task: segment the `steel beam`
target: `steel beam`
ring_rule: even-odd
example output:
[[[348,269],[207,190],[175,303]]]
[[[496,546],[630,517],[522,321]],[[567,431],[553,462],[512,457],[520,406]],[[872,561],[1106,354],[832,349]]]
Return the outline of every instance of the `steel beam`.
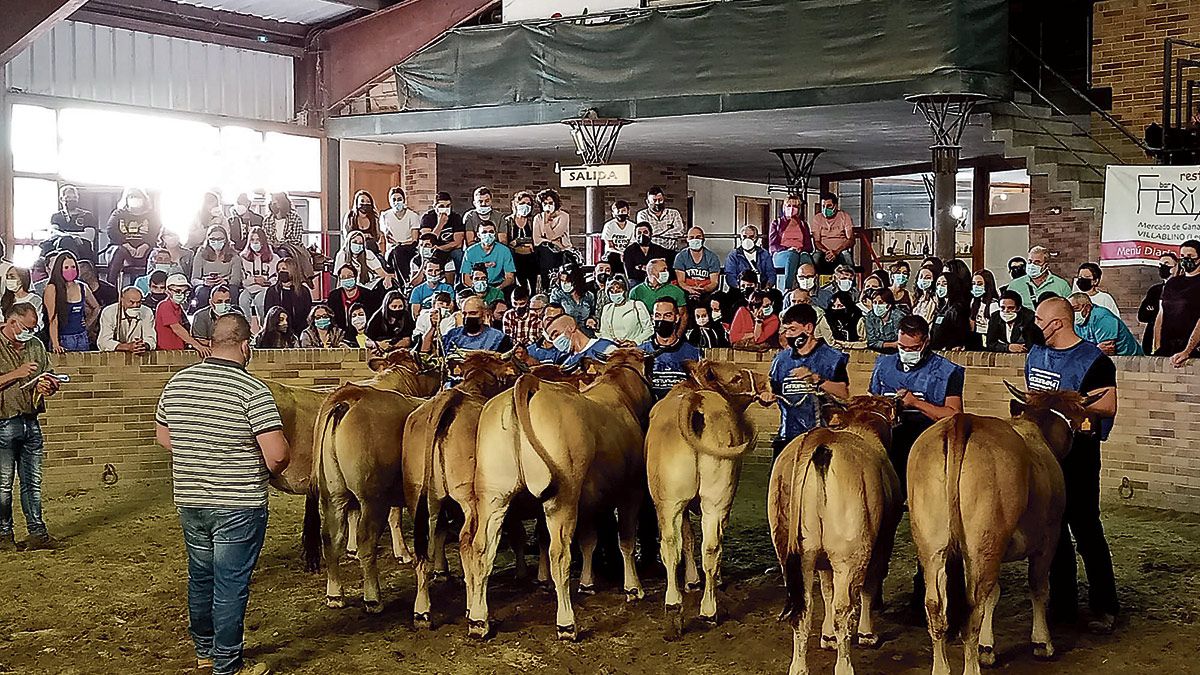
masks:
[[[0,22],[0,66],[6,64],[31,43],[84,4],[85,0],[23,0],[18,2],[4,2],[3,18]]]
[[[382,0],[325,0],[334,4],[371,11],[378,11],[384,8],[387,4]]]

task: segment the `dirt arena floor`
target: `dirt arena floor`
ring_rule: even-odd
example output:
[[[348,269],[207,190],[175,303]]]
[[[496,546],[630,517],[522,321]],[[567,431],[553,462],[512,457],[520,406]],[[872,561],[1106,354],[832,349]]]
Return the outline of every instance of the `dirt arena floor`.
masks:
[[[553,596],[533,586],[515,584],[509,556],[493,581],[490,599],[497,630],[491,641],[479,642],[466,637],[463,588],[456,579],[437,586],[433,594],[435,629],[418,633],[411,628],[412,572],[389,557],[383,567],[385,611],[380,617],[366,617],[359,603],[338,611],[323,606],[324,578],[303,572],[297,555],[303,500],[273,494],[267,543],[255,577],[247,623],[248,655],[284,673],[784,673],[791,655],[791,629],[774,620],[781,606],[781,587],[764,525],[766,467],[750,466],[747,470],[725,546],[725,587],[719,594],[722,623],[712,628],[695,621],[699,593],[687,595],[685,637],[671,644],[662,640],[662,574],[645,580],[648,598],[629,605],[611,581],[593,597],[574,596],[583,636],[578,644],[555,641]],[[60,550],[1,554],[0,569],[5,598],[0,604],[0,673],[188,673],[194,663],[187,634],[185,557],[168,485],[126,484],[48,497],[45,515],[53,533],[65,540]],[[1106,522],[1126,617],[1115,636],[1097,638],[1071,625],[1053,629],[1058,656],[1052,663],[1034,661],[1028,642],[1030,615],[1023,563],[1005,566],[1002,599],[996,615],[998,670],[1008,673],[1200,673],[1195,656],[1200,637],[1200,517],[1127,507],[1108,508]],[[854,649],[853,658],[860,673],[926,673],[931,662],[928,634],[904,610],[915,560],[906,525],[902,525],[886,588],[888,606],[881,625],[886,641],[876,650]],[[832,654],[816,650],[814,636],[809,658],[815,672],[832,672]],[[953,649],[952,662],[961,663],[961,648]]]

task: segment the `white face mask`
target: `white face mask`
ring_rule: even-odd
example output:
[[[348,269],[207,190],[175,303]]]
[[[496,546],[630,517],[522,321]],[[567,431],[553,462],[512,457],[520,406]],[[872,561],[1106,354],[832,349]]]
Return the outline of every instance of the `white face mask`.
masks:
[[[15,292],[21,288],[21,283],[19,279],[5,279],[5,287],[8,291]]]
[[[837,281],[837,285],[840,291],[848,291],[852,288],[853,284],[853,280],[849,279],[840,279]]]
[[[140,309],[135,307],[133,308],[125,308],[125,315],[129,318],[140,318]]]
[[[486,217],[490,215],[492,211],[492,207],[489,205],[480,205],[476,204],[476,210],[477,214],[482,217]]]
[[[529,216],[532,210],[532,206],[529,204],[521,203],[516,206],[516,210],[515,212],[518,217],[525,217]]]
[[[543,204],[543,211],[546,213],[550,213],[555,212],[556,208],[553,203]]]
[[[657,279],[660,284],[664,284],[668,283],[670,277],[669,272],[665,270],[658,273]]]
[[[234,209],[235,213],[240,216],[243,216],[247,214],[249,210],[248,206],[241,204],[235,204]]]
[[[745,237],[741,241],[741,246],[743,250],[747,251],[751,251],[755,249],[757,245],[756,240],[752,238]]]
[[[145,207],[146,204],[144,199],[140,197],[130,197],[127,201],[127,205],[129,209],[135,210],[139,210]]]
[[[439,215],[448,215],[451,211],[451,207],[436,207],[435,212]]]
[[[362,315],[356,315],[351,320],[351,325],[355,328],[359,330],[363,329],[367,322],[367,318]]]
[[[807,291],[811,291],[815,285],[815,278],[813,277],[803,276],[798,278],[797,283],[799,288]]]
[[[1018,314],[1015,312],[1000,312],[1000,317],[1004,322],[1009,323],[1014,322]]]

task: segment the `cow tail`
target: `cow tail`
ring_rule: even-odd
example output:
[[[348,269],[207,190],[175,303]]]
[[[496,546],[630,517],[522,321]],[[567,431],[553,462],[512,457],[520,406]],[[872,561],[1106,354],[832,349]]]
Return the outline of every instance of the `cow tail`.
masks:
[[[450,389],[434,400],[424,424],[419,426],[424,437],[420,439],[420,447],[425,451],[424,471],[417,504],[412,505],[414,524],[414,555],[419,559],[423,560],[427,558],[430,533],[428,520],[430,501],[433,497],[433,466],[438,456],[438,451],[453,418],[452,414],[461,398],[461,392],[455,389]]]
[[[531,399],[540,389],[541,381],[536,377],[529,375],[522,375],[516,382],[513,399],[515,412],[520,430],[529,441],[535,452],[547,466],[551,474],[551,481],[558,479],[565,474],[534,432],[529,407]]]
[[[801,529],[801,509],[804,487],[808,480],[810,468],[815,468],[820,479],[820,488],[824,494],[824,481],[832,456],[832,451],[828,444],[834,439],[832,433],[825,429],[819,428],[807,433],[796,449],[796,456],[791,468],[787,522],[787,553],[784,557],[783,568],[786,593],[785,605],[779,619],[795,623],[806,609],[807,598],[812,585],[811,570],[805,570],[803,537]]]
[[[698,454],[705,454],[720,459],[738,459],[750,449],[754,441],[754,434],[742,422],[742,416],[730,406],[733,419],[738,423],[739,431],[743,438],[749,438],[745,443],[720,446],[711,443],[707,443],[701,438],[705,425],[704,415],[700,408],[705,402],[701,393],[690,391],[684,395],[683,403],[678,409],[677,426],[687,444]]]
[[[349,404],[344,401],[338,401],[319,416],[316,423],[317,427],[314,437],[314,472],[305,501],[305,511],[302,530],[302,545],[306,570],[313,572],[319,571],[322,557],[322,540],[321,517],[319,505],[320,487],[323,483],[323,456],[326,445],[332,442],[332,437],[337,425],[349,410]]]
[[[964,414],[957,414],[944,434],[946,466],[946,484],[951,534],[951,550],[946,564],[947,586],[947,625],[948,635],[956,635],[965,623],[970,612],[970,606],[967,596],[963,551],[965,547],[965,535],[961,507],[960,479],[966,448],[972,429],[971,418]]]

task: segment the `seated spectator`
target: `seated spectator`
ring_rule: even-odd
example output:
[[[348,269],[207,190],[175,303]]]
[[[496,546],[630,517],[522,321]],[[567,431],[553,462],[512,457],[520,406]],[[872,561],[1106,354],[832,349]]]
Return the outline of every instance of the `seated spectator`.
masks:
[[[252,200],[247,193],[240,193],[236,199],[225,222],[234,248],[239,249],[244,248],[245,239],[250,230],[256,227],[264,227],[265,219],[251,209]]]
[[[707,306],[709,307],[709,318],[715,324],[719,324],[724,331],[728,336],[728,328],[734,312],[732,306],[728,301],[728,297],[723,291],[718,291],[710,296]]]
[[[420,215],[408,206],[405,190],[398,186],[392,186],[388,194],[390,208],[384,211],[380,216],[380,228],[384,239],[385,249],[390,257],[394,249],[398,246],[405,249],[408,256],[413,255],[413,247],[416,243],[420,230]],[[391,268],[398,272],[398,268]]]
[[[350,265],[343,265],[337,269],[337,287],[330,291],[327,303],[333,315],[334,324],[346,334],[346,338],[349,343],[358,337],[352,333],[350,322],[350,309],[355,305],[360,305],[364,312],[364,317],[378,310],[382,302],[382,293],[378,290],[360,285],[357,281],[358,271]],[[365,329],[365,317],[364,325],[357,330]]]
[[[350,308],[347,316],[348,324],[344,331],[344,341],[346,345],[354,348],[374,350],[377,346],[366,334],[366,326],[369,320],[365,307],[360,303],[355,303]]]
[[[882,268],[878,268],[871,271],[870,273],[864,281],[864,288],[873,286],[869,283],[870,279],[875,278],[879,280],[881,285],[877,287],[887,288],[891,288],[892,284],[890,271]]]
[[[280,307],[275,307],[268,311],[263,320],[263,328],[255,338],[253,346],[258,349],[285,349],[296,348],[300,345],[296,337],[292,334],[290,325],[291,321],[289,315]]]
[[[935,281],[935,295],[938,299],[938,307],[930,327],[930,349],[939,350],[964,350],[969,346],[971,333],[970,322],[970,292],[965,288],[960,276],[949,267]]]
[[[335,257],[335,268],[350,267],[355,271],[358,284],[367,288],[373,289],[391,286],[395,281],[395,276],[386,270],[381,259],[375,252],[368,249],[367,244],[367,236],[364,232],[357,230],[352,232],[347,236],[345,244]]]
[[[1008,288],[1000,294],[999,309],[989,320],[986,349],[993,352],[1012,353],[1025,353],[1034,338],[1039,336],[1039,332],[1034,324],[1035,313],[1030,309],[1023,307],[1020,294]]]
[[[586,281],[583,268],[575,265],[567,265],[560,270],[557,276],[557,284],[550,292],[550,301],[561,304],[566,314],[573,317],[579,326],[594,332],[598,327],[596,316],[596,297],[586,289]]]
[[[896,305],[903,305],[908,307],[909,311],[912,309],[913,301],[911,294],[908,289],[907,284],[910,279],[911,267],[908,262],[901,260],[893,264],[891,270],[891,291]]]
[[[441,338],[457,325],[457,319],[454,313],[454,303],[453,296],[448,292],[439,292],[432,297],[431,307],[422,309],[416,318],[413,339],[422,353],[429,353],[441,350],[442,342]]]
[[[784,311],[794,304],[808,304],[814,306],[818,311],[818,325],[820,322],[823,309],[815,304],[817,281],[816,267],[812,262],[800,263],[795,275],[795,282],[790,291],[784,296],[783,307]],[[818,332],[817,336],[822,337]]]
[[[240,252],[242,272],[242,291],[239,297],[239,304],[242,313],[251,323],[252,327],[259,325],[265,314],[265,298],[268,288],[275,284],[280,257],[272,252],[264,232],[260,227],[249,231],[244,250]]]
[[[566,355],[561,364],[563,368],[572,368],[581,363],[584,358],[603,360],[605,356],[617,348],[617,344],[602,338],[590,337],[579,327],[571,316],[566,315],[555,318],[546,325],[546,336],[555,349]]]
[[[731,325],[729,339],[735,349],[756,350],[764,350],[778,347],[778,332],[780,324],[769,295],[761,291],[757,291],[751,296],[749,305],[738,309]]]
[[[502,322],[502,330],[512,341],[514,345],[525,346],[534,343],[539,336],[541,328],[541,311],[535,313],[532,309],[533,302],[527,289],[522,285],[517,285],[511,295],[512,307],[504,316]],[[544,309],[546,302],[545,296],[541,296],[540,307]]]
[[[487,325],[484,321],[486,305],[479,297],[471,297],[464,301],[462,309],[462,325],[454,328],[447,332],[442,339],[443,353],[450,354],[457,350],[486,350],[498,352],[505,352],[512,348],[511,340],[500,331]],[[432,333],[422,339],[432,341]]]
[[[630,291],[630,299],[638,301],[645,305],[648,311],[652,312],[654,303],[663,297],[670,298],[679,308],[687,305],[687,296],[680,288],[670,282],[670,273],[665,260],[658,258],[650,261],[646,267],[645,280]]]
[[[70,250],[78,260],[95,260],[95,244],[98,239],[98,220],[94,213],[80,207],[78,189],[70,184],[61,186],[59,193],[59,201],[61,208],[51,216],[49,236],[42,246],[42,255],[46,256],[54,250]]]
[[[182,350],[188,347],[196,350],[204,359],[212,353],[209,348],[191,335],[189,331],[190,326],[185,310],[191,285],[183,274],[173,274],[166,280],[167,298],[159,303],[155,311],[155,327],[158,350]]]
[[[1007,263],[1011,281],[1016,281],[1027,275],[1027,262],[1025,258],[1020,256],[1016,256],[1009,259]],[[1003,285],[999,290],[1000,293],[1008,289],[1012,283]]]
[[[870,303],[868,296],[873,297],[876,292],[883,288],[885,288],[889,285],[881,279],[881,277],[872,274],[866,276],[863,281],[863,287],[861,292],[858,297],[859,301],[856,306],[864,316],[870,312]]]
[[[769,229],[769,249],[773,258],[773,266],[780,271],[777,278],[776,287],[782,290],[790,290],[794,287],[796,275],[800,265],[806,262],[813,263],[812,252],[812,237],[805,218],[803,197],[798,194],[790,194],[785,198],[781,216],[772,222]]]
[[[606,290],[608,281],[613,277],[612,268],[607,261],[602,259],[595,264],[590,278],[587,282],[586,287],[589,292],[591,292],[596,299],[597,304],[596,311],[597,315],[610,300]]]
[[[429,309],[433,304],[435,296],[441,293],[453,294],[454,289],[445,281],[442,262],[435,259],[427,259],[424,264],[424,271],[421,275],[421,283],[413,286],[409,299],[412,313],[415,317],[423,310]]]
[[[1074,320],[1076,332],[1080,338],[1097,345],[1104,354],[1122,356],[1143,355],[1141,345],[1123,321],[1105,307],[1092,304],[1092,298],[1087,292],[1078,292],[1070,295],[1068,299],[1074,310]]]
[[[647,222],[651,225],[655,243],[675,252],[684,245],[682,241],[685,233],[684,221],[680,212],[674,208],[667,207],[665,194],[662,188],[658,186],[652,186],[646,192],[646,202],[647,208],[639,211],[634,218],[637,223]]]
[[[148,292],[144,294],[143,304],[152,310],[156,309],[159,303],[166,299],[167,295],[167,288],[166,284],[167,280],[170,275],[160,271],[155,271],[149,275]]]
[[[372,195],[367,190],[360,190],[355,193],[353,200],[353,205],[344,216],[342,222],[342,236],[348,240],[355,232],[364,234],[363,242],[366,249],[380,257],[386,246],[380,229],[379,214]]]
[[[463,270],[473,270],[478,266],[482,266],[486,274],[486,281],[494,289],[502,290],[515,284],[515,263],[510,249],[505,245],[497,241],[496,225],[489,220],[480,220],[478,228],[478,241],[466,249],[463,259]],[[463,284],[468,282],[468,274],[464,273]],[[469,217],[477,211],[468,212]]]
[[[191,309],[196,311],[208,305],[211,290],[219,285],[227,286],[236,302],[243,280],[242,259],[230,244],[228,234],[223,225],[209,227],[203,246],[198,250],[193,265],[192,284],[195,289]]]
[[[628,298],[627,282],[623,276],[618,275],[608,281],[606,292],[609,300],[601,312],[600,319],[599,337],[613,342],[622,347],[634,347],[650,339],[654,332],[651,316],[643,303]]]
[[[1078,273],[1074,283],[1075,290],[1085,293],[1089,296],[1092,305],[1103,307],[1116,316],[1120,317],[1120,311],[1113,297],[1107,292],[1101,289],[1101,282],[1103,275],[1102,269],[1097,263],[1085,262],[1079,266]]]
[[[232,303],[230,291],[227,286],[218,286],[211,291],[209,305],[195,313],[192,318],[191,333],[202,345],[211,346],[211,342],[214,324],[219,317],[238,310]]]
[[[295,259],[287,258],[279,261],[275,283],[268,287],[264,297],[264,308],[268,311],[274,307],[281,307],[292,320],[289,324],[292,334],[297,337],[307,328],[307,318],[310,314],[312,303],[312,296],[308,287],[299,281],[298,269]]]
[[[311,349],[321,349],[340,348],[346,346],[344,332],[333,323],[332,312],[325,304],[316,304],[312,308],[308,318],[308,327],[300,334],[300,347]]]
[[[878,352],[889,354],[898,352],[898,332],[900,321],[909,314],[907,306],[895,303],[895,298],[889,289],[883,289],[876,292],[871,301],[870,313],[865,318],[865,323],[867,347]]]
[[[509,305],[505,300],[501,299],[487,306],[487,310],[488,324],[498,330],[502,330],[503,326],[503,319],[509,310]]]
[[[168,250],[161,248],[152,249],[148,263],[147,270],[147,274],[140,276],[136,278],[133,285],[145,294],[149,293],[149,280],[151,275],[155,272],[161,272],[168,276],[177,273],[181,273],[176,264],[172,261]]]
[[[538,259],[538,266],[543,288],[549,288],[552,271],[564,265],[567,261],[563,254],[573,249],[570,238],[570,215],[561,209],[561,200],[559,194],[554,189],[545,189],[537,194],[537,201],[541,206],[541,211],[533,217],[532,227],[533,241]]]
[[[868,341],[864,315],[849,293],[840,291],[834,294],[829,310],[824,312],[824,318],[829,328],[832,338],[831,345],[839,349],[862,349],[867,347]],[[886,298],[881,298],[884,289],[877,290],[864,290],[864,297],[871,308],[877,305],[886,306]],[[887,298],[891,298],[889,290]]]
[[[738,246],[730,251],[725,261],[724,271],[726,282],[730,288],[735,287],[745,271],[753,270],[760,281],[761,287],[774,287],[776,282],[775,267],[770,253],[761,246],[759,230],[753,225],[744,225],[741,230],[741,237]]]
[[[673,261],[674,255],[671,251],[657,244],[652,242],[652,226],[646,222],[638,222],[635,228],[635,238],[631,244],[626,247],[622,260],[625,272],[631,284],[639,284],[647,280],[646,266],[652,261],[660,259],[667,261]]]
[[[367,337],[374,341],[380,350],[405,349],[411,347],[415,321],[403,292],[399,290],[392,290],[386,293],[382,307],[369,319],[366,329]]]
[[[693,227],[688,230],[687,239],[687,248],[676,255],[673,265],[677,283],[686,293],[689,300],[695,302],[717,290],[720,284],[721,262],[717,255],[705,246],[705,234],[702,228]]]
[[[729,347],[728,336],[726,330],[719,321],[714,321],[711,316],[711,307],[703,304],[691,308],[692,319],[685,335],[686,341],[700,349],[723,348]]]
[[[491,285],[487,278],[487,270],[484,264],[480,263],[475,265],[465,280],[466,282],[463,287],[469,294],[482,299],[486,305],[491,305],[504,297],[503,292]]]
[[[99,321],[100,308],[90,289],[79,278],[79,270],[73,254],[61,250],[52,260],[49,281],[43,294],[47,311],[50,345],[53,352],[59,354],[69,351],[88,351],[90,347],[89,328]]]
[[[420,235],[415,247],[416,255],[408,256],[402,253],[403,246],[394,249],[387,257],[386,266],[398,276],[398,284],[410,289],[414,288],[426,282],[425,269],[430,260],[439,263],[442,270],[442,282],[449,284],[455,283],[457,268],[450,254],[437,249],[438,238],[428,232]]]
[[[855,284],[855,275],[854,270],[850,265],[840,264],[834,270],[833,277],[829,283],[821,287],[817,293],[813,304],[823,309],[828,308],[834,294],[839,291],[850,292],[853,297],[859,297],[860,293]]]
[[[735,310],[748,304],[750,295],[759,288],[759,277],[756,271],[751,269],[745,269],[740,275],[736,284],[730,286],[729,290],[725,295],[727,302],[731,308]]]
[[[826,273],[837,264],[853,265],[852,253],[854,242],[854,226],[851,216],[839,208],[837,195],[827,191],[821,195],[821,210],[813,216],[811,223],[814,251],[814,260],[820,273]]]
[[[154,312],[142,304],[143,293],[135,287],[128,287],[120,294],[118,302],[105,307],[101,312],[97,340],[99,350],[110,352],[118,351],[139,354],[154,350],[157,343]]]
[[[981,269],[973,275],[970,289],[972,298],[970,310],[971,322],[971,338],[968,348],[977,351],[985,349],[990,317],[999,310],[998,295],[994,276],[990,270]]]
[[[451,257],[456,267],[461,267],[464,246],[466,239],[465,228],[461,214],[453,210],[451,194],[445,192],[438,192],[435,196],[435,205],[423,215],[420,224],[421,234],[430,233],[436,238],[435,250]]]
[[[108,281],[115,285],[121,285],[122,273],[135,277],[145,273],[147,260],[151,248],[158,239],[161,228],[160,220],[147,194],[142,189],[129,187],[125,189],[107,224],[107,230],[110,244],[117,247],[108,264]]]
[[[534,194],[526,190],[520,190],[513,195],[511,202],[511,213],[504,217],[501,230],[498,232],[501,242],[509,246],[513,254],[518,283],[524,286],[531,292],[536,288],[538,276],[538,259],[533,240],[532,230]]]

